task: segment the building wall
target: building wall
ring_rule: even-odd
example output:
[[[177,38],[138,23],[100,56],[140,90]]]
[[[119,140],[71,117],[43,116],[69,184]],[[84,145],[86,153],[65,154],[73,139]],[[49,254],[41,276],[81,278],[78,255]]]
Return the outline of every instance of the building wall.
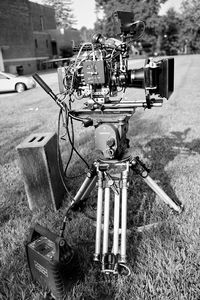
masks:
[[[78,30],[65,30],[63,35],[56,27],[55,14],[54,9],[48,6],[42,5],[26,0],[0,0],[0,70],[5,69],[6,72],[17,73],[17,67],[22,66],[24,74],[30,74],[45,66],[44,61],[60,55],[67,56],[73,40],[75,44],[80,43],[80,36]]]
[[[32,27],[30,17],[29,5],[28,0],[4,0],[0,2],[0,29],[1,27],[0,36],[0,45],[2,49],[2,53],[5,71],[9,71],[13,72],[16,71],[16,66],[23,65],[26,72],[30,73],[31,71],[35,69],[36,63],[33,59],[34,55]],[[30,58],[32,60],[26,60],[26,58]]]
[[[52,57],[51,39],[50,35],[45,31],[48,29],[55,29],[56,27],[54,9],[25,0],[0,0],[0,46],[3,60],[1,59],[0,68],[12,73],[16,73],[18,66],[22,66],[25,74],[34,72],[41,65],[41,61]]]
[[[51,36],[46,32],[34,32],[33,35],[34,39],[34,43],[35,55],[37,57],[48,57],[52,56],[51,40]]]
[[[55,14],[55,13],[54,9],[48,6],[37,4],[38,3],[29,2],[30,10],[31,14],[31,18],[33,31],[44,31],[50,29],[56,29]]]
[[[53,8],[35,3],[29,1],[30,9],[32,26],[34,42],[34,50],[35,56],[37,59],[37,67],[39,70],[42,66],[42,61],[47,60],[47,59],[52,57],[53,53],[52,54],[51,37],[47,30],[52,29],[56,29],[55,14],[55,12]]]
[[[55,30],[49,30],[50,36],[51,34],[51,39],[56,42],[58,51],[58,55],[66,57],[67,52],[68,54],[72,53],[72,47],[80,44],[81,39],[79,31],[75,29],[71,29],[63,30],[62,34],[59,29]]]

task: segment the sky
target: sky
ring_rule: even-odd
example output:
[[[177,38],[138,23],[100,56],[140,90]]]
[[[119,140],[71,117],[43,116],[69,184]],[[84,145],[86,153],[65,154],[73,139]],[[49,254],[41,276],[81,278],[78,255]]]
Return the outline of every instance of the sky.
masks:
[[[85,26],[88,28],[93,28],[95,20],[96,20],[95,9],[95,0],[72,0],[73,5],[72,6],[74,15],[77,20],[76,28],[79,29],[83,26]],[[179,11],[182,0],[168,0],[165,4],[161,6],[161,9],[160,14],[164,14],[168,9],[172,7],[176,10]]]
[[[73,11],[73,13],[77,21],[77,23],[75,27],[79,30],[82,26],[86,26],[88,28],[93,28],[94,24],[96,20],[95,7],[95,0],[73,0],[72,3],[73,3],[72,7]]]
[[[165,4],[161,5],[160,15],[164,14],[169,8],[173,7],[176,11],[180,11],[180,8],[182,0],[168,0]]]
[[[96,20],[95,5],[95,0],[72,0],[72,5],[71,7],[73,11],[74,16],[77,21],[75,28],[79,29],[83,26],[85,26],[88,28],[93,28],[94,24]],[[162,5],[161,9],[160,14],[163,14],[171,7],[178,11],[180,9],[180,5],[182,1],[183,0],[169,0],[164,4]],[[30,0],[34,2],[41,3],[42,1],[40,0]]]

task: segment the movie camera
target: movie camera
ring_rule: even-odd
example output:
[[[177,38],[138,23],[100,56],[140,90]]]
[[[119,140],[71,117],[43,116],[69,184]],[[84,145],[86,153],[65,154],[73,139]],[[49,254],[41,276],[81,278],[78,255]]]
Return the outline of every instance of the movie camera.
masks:
[[[59,79],[60,86],[62,91],[71,92],[75,92],[78,99],[81,97],[88,97],[92,100],[85,103],[90,109],[101,108],[102,104],[112,103],[112,97],[116,96],[119,89],[123,91],[129,87],[141,87],[145,89],[146,103],[142,106],[150,108],[156,104],[156,100],[163,98],[168,99],[173,91],[174,73],[174,62],[173,58],[169,59],[163,59],[157,62],[152,59],[147,59],[145,63],[144,68],[133,70],[128,69],[129,44],[140,37],[144,31],[145,25],[143,21],[138,21],[134,22],[132,13],[122,12],[115,12],[112,19],[114,23],[114,31],[117,35],[121,34],[121,39],[113,38],[106,39],[100,34],[93,35],[92,43],[85,43],[80,48],[75,62],[70,63],[69,66],[62,70]],[[84,51],[84,55],[80,56],[82,51]],[[123,108],[123,103],[119,106]]]
[[[69,97],[71,102],[85,98],[86,99],[83,109],[69,111],[72,117],[88,117],[82,120],[85,127],[94,125],[96,129],[95,140],[96,145],[106,158],[112,159],[120,156],[128,146],[125,134],[127,131],[127,120],[134,112],[137,107],[149,108],[162,106],[163,100],[169,98],[173,91],[174,87],[174,58],[165,58],[155,62],[153,58],[146,59],[144,67],[139,69],[129,69],[128,64],[130,43],[140,37],[144,33],[145,25],[143,21],[133,21],[133,13],[117,11],[113,14],[112,18],[114,30],[117,38],[106,38],[99,34],[94,35],[91,43],[85,43],[80,46],[75,60],[71,61],[69,65],[58,69],[58,77],[60,92]],[[145,100],[139,101],[125,100],[125,93],[127,88],[144,88],[145,92]],[[104,140],[102,131],[110,131],[109,135],[115,135],[111,138],[107,138],[104,132]],[[115,123],[115,127],[111,124],[101,127],[102,123],[108,123],[108,119]],[[112,133],[117,128],[119,135]],[[124,124],[124,126],[120,126],[119,123]]]
[[[162,106],[163,100],[169,98],[174,88],[174,58],[161,59],[156,61],[152,58],[146,59],[144,67],[139,69],[128,69],[129,47],[130,43],[141,36],[145,28],[144,21],[134,21],[133,13],[117,11],[112,16],[112,22],[116,37],[110,38],[105,38],[100,34],[95,34],[91,43],[85,43],[80,46],[76,58],[67,65],[58,69],[58,79],[61,97],[56,95],[36,73],[33,77],[58,105],[64,113],[66,118],[65,125],[72,148],[72,152],[75,151],[81,157],[74,145],[73,138],[69,132],[69,124],[76,120],[82,122],[85,127],[95,126],[95,141],[96,147],[103,156],[97,158],[89,170],[83,183],[75,196],[72,200],[69,209],[74,208],[87,199],[93,188],[98,185],[96,221],[96,232],[94,261],[100,262],[102,272],[106,274],[118,274],[122,268],[130,273],[129,269],[126,264],[127,203],[130,173],[139,175],[162,200],[177,212],[181,212],[183,208],[182,204],[169,198],[166,194],[149,175],[149,170],[137,157],[133,158],[125,152],[129,146],[129,141],[126,137],[128,130],[128,122],[137,107],[149,108]],[[145,91],[145,100],[125,100],[126,88],[142,87]],[[73,104],[79,100],[82,107],[73,109]],[[66,216],[62,224],[61,237],[63,236],[66,220]],[[112,218],[113,229],[110,230],[111,207],[113,207]],[[111,242],[109,238],[112,231],[113,237]]]

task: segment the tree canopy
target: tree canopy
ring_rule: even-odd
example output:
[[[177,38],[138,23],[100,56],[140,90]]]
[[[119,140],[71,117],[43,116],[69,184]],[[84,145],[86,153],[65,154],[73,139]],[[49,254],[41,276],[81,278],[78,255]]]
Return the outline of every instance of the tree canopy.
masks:
[[[178,53],[181,49],[179,34],[181,29],[182,24],[182,20],[180,15],[172,8],[167,11],[167,14],[162,17],[160,23],[160,48],[165,54],[169,55],[173,55]]]
[[[165,3],[168,0],[95,0],[97,12],[102,9],[104,13],[104,19],[98,19],[95,25],[94,32],[102,33],[104,35],[111,38],[114,34],[112,23],[110,17],[114,11],[127,11],[132,12],[134,16],[134,20],[141,20],[145,22],[146,26],[145,33],[140,40],[142,44],[144,51],[148,53],[161,52],[168,55],[174,54],[178,52],[189,53],[200,53],[200,0],[183,0],[180,14],[171,9],[163,16],[159,15],[161,4]],[[72,3],[72,0],[42,0],[42,3],[52,6],[55,9],[57,26],[66,28],[73,27],[76,23],[71,7]],[[83,40],[88,41],[93,32],[85,27],[83,27],[80,32]]]
[[[71,27],[76,24],[76,21],[73,15],[71,7],[72,3],[72,1],[70,0],[42,0],[44,5],[45,4],[51,6],[55,9],[55,13],[56,21],[57,26],[60,27],[66,28]]]
[[[145,21],[146,26],[145,33],[142,39],[143,45],[146,46],[146,50],[148,50],[148,46],[151,45],[150,51],[155,51],[157,47],[157,40],[160,33],[159,25],[160,23],[160,16],[158,15],[160,8],[161,3],[163,3],[167,0],[108,0],[96,0],[97,10],[102,8],[106,17],[101,21],[99,20],[96,25],[96,30],[100,30],[104,34],[108,36],[112,36],[113,34],[112,28],[109,23],[109,17],[113,12],[117,10],[128,11],[133,12],[134,18],[136,20],[140,20]]]
[[[168,55],[178,53],[176,52],[195,53],[200,53],[200,0],[182,0],[182,7],[180,13],[178,13],[171,9],[163,16],[159,15],[161,4],[166,2],[166,0],[96,0],[96,4],[97,10],[103,9],[105,16],[103,20],[98,20],[95,25],[95,30],[107,36],[112,36],[113,34],[112,26],[109,22],[109,17],[115,10],[129,11],[133,12],[135,20],[141,20],[145,21],[146,25],[145,33],[141,41],[143,45],[145,52],[151,51],[152,52],[162,51]]]
[[[182,3],[182,15],[181,13],[182,20],[182,24],[180,32],[180,43],[182,43],[182,45],[188,45],[192,53],[200,53],[200,1],[198,0],[184,0]]]

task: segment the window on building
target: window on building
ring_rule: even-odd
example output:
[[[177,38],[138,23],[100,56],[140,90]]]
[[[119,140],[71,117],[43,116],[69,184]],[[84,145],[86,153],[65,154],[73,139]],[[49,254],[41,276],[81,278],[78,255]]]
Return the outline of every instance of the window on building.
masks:
[[[52,54],[55,55],[59,54],[58,53],[57,49],[57,45],[56,41],[51,41],[52,50]]]
[[[35,41],[35,48],[38,48],[38,43],[36,38]]]
[[[41,31],[44,31],[44,21],[43,16],[40,16],[40,23]]]

